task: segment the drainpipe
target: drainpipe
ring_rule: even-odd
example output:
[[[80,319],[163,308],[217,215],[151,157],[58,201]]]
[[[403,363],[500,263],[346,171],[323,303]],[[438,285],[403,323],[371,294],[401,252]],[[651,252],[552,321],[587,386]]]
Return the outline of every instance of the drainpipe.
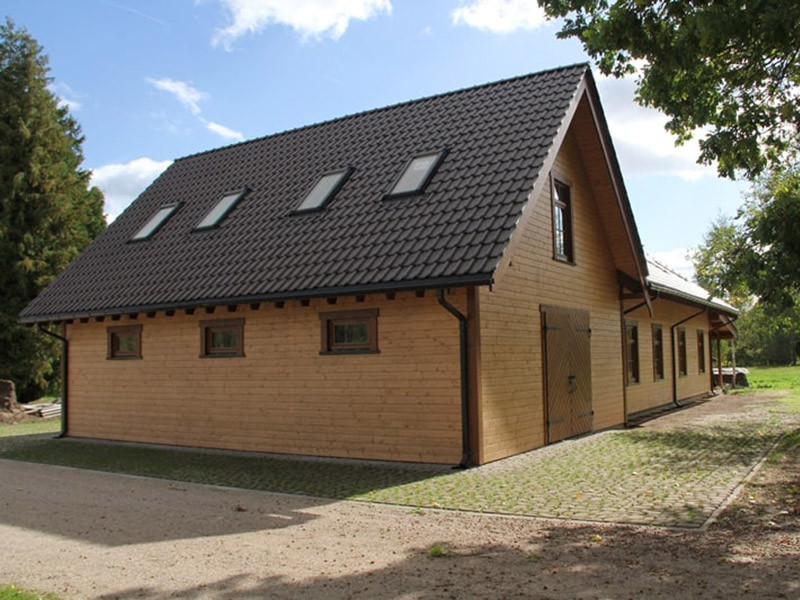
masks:
[[[44,325],[38,324],[38,330],[47,335],[60,341],[62,346],[62,356],[61,365],[62,369],[61,380],[62,393],[61,410],[61,430],[57,437],[60,438],[65,437],[67,433],[68,407],[68,340],[63,336],[55,333],[44,328]]]
[[[467,327],[467,316],[462,313],[444,298],[444,289],[437,289],[437,295],[438,303],[456,318],[459,322],[460,363],[461,383],[462,448],[462,455],[461,462],[453,468],[468,468],[471,454],[470,443],[469,417],[468,358]]]
[[[673,404],[679,408],[681,407],[678,401],[677,383],[678,375],[678,366],[676,360],[676,347],[675,332],[676,328],[686,322],[707,312],[708,308],[707,307],[672,325],[670,329],[671,352],[673,377],[672,376],[673,399]]]

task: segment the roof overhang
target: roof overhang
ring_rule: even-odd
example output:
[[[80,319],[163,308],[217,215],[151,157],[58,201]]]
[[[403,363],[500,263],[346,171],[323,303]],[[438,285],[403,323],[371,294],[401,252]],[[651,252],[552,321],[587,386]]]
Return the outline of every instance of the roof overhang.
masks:
[[[66,321],[161,311],[204,308],[211,306],[225,306],[266,302],[278,302],[347,296],[449,288],[484,286],[492,285],[493,281],[492,274],[478,274],[480,275],[463,276],[362,285],[357,286],[325,288],[241,297],[207,298],[182,301],[125,306],[103,309],[79,311],[23,317],[18,320],[22,324],[31,324]]]

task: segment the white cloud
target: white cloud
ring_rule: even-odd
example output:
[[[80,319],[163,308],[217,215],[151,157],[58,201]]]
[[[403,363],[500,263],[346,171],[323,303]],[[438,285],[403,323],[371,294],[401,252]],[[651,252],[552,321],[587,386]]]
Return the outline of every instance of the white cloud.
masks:
[[[158,89],[170,93],[183,105],[204,125],[206,129],[218,135],[226,140],[243,141],[245,136],[240,132],[215,122],[209,121],[202,116],[202,111],[199,103],[210,96],[186,82],[167,78],[159,79],[147,78],[147,82]],[[170,127],[174,127],[173,123]]]
[[[198,90],[188,83],[167,78],[158,79],[148,78],[146,81],[158,89],[171,93],[174,97],[191,111],[195,115],[199,115],[201,111],[199,102],[207,97],[207,94]]]
[[[105,207],[108,223],[112,222],[145,188],[173,162],[169,160],[157,161],[144,157],[122,164],[108,164],[92,170],[91,183],[103,191],[105,198]]]
[[[636,84],[633,78],[620,79],[598,76],[597,81],[610,130],[623,173],[627,175],[674,175],[689,181],[694,181],[706,175],[717,176],[714,166],[699,165],[695,162],[700,153],[697,137],[680,146],[676,146],[674,137],[663,128],[669,118],[658,111],[637,105],[634,98]]]
[[[236,141],[244,141],[244,135],[240,132],[234,130],[217,123],[210,121],[204,121],[206,128],[216,134],[225,139]]]
[[[648,254],[658,262],[668,267],[689,281],[694,281],[695,276],[694,267],[688,257],[689,250],[685,248],[679,248],[667,251],[653,252]]]
[[[456,8],[452,13],[452,21],[455,26],[461,24],[495,33],[509,33],[519,30],[531,30],[543,25],[546,21],[545,13],[535,0],[472,0],[471,3]]]
[[[212,39],[213,46],[222,45],[228,50],[234,40],[247,33],[258,33],[268,25],[278,24],[288,26],[295,30],[303,39],[329,37],[335,40],[340,38],[345,32],[351,19],[360,20],[367,20],[382,13],[391,13],[392,8],[390,0],[219,0],[229,14],[231,22],[228,26],[217,30]]]
[[[54,82],[48,85],[48,90],[58,98],[58,103],[59,107],[67,107],[70,112],[78,112],[82,107],[82,103],[76,99],[78,95],[69,85],[63,82]]]

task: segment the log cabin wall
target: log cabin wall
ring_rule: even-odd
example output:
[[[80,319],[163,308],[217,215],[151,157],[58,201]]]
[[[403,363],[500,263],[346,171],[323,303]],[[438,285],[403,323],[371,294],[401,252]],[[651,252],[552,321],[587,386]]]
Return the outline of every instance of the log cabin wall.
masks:
[[[160,312],[152,319],[140,313],[135,321],[123,316],[119,321],[76,323],[67,326],[70,371],[69,436],[280,453],[457,464],[461,456],[459,337],[457,321],[439,306],[432,291],[419,298],[412,292],[397,293],[393,301],[381,295],[368,295],[363,303],[344,297],[332,306],[323,299],[311,300],[309,307],[287,301],[282,309],[265,303],[256,311],[244,305],[232,313],[219,306],[212,315],[199,308],[192,316],[178,310],[171,318]],[[378,354],[320,355],[320,312],[378,308]],[[244,357],[200,358],[200,320],[244,318]],[[107,360],[107,327],[134,324],[142,325],[141,360]],[[466,292],[458,290],[447,298],[462,311],[466,311]]]

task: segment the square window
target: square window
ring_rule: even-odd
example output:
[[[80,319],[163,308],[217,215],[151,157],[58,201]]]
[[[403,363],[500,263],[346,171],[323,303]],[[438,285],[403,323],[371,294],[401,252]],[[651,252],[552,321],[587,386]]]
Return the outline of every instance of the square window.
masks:
[[[574,259],[573,246],[571,192],[570,186],[552,176],[552,188],[551,192],[552,198],[553,222],[553,251],[555,259],[571,263]]]
[[[200,357],[239,357],[244,356],[243,347],[243,329],[244,319],[221,319],[219,320],[203,321],[199,323],[201,334],[201,350]]]
[[[107,359],[141,359],[141,325],[131,325],[127,326],[107,327]]]
[[[321,335],[321,354],[374,353],[378,352],[377,339],[377,325],[378,309],[365,309],[367,310],[344,311],[320,313]]]

